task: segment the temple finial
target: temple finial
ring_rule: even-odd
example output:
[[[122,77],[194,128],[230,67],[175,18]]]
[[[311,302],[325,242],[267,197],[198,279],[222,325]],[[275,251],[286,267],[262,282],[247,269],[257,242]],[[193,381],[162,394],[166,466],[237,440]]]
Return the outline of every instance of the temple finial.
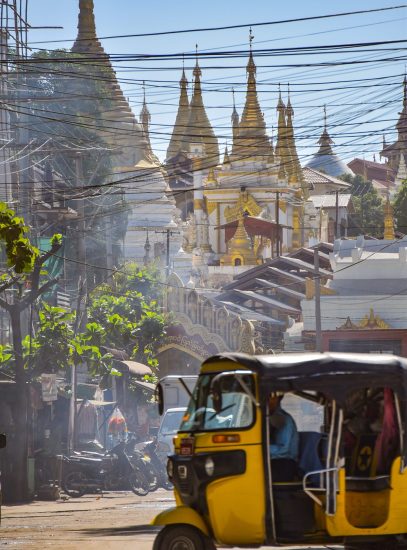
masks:
[[[252,43],[254,39],[254,36],[252,31],[252,27],[250,27],[249,32],[249,47],[251,52],[252,48]]]
[[[196,62],[193,74],[195,77],[196,78],[201,76],[201,70],[199,66],[198,57],[198,44],[196,44]]]

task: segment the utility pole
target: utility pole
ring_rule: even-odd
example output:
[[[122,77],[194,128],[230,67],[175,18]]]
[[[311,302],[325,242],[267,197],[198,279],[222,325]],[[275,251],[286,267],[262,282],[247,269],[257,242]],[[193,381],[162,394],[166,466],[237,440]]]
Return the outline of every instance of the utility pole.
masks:
[[[78,292],[76,312],[74,332],[75,336],[85,328],[87,320],[87,314],[86,310],[87,304],[87,283],[86,260],[86,244],[85,239],[86,223],[85,218],[84,197],[78,201],[77,213],[78,211],[78,236],[77,251],[79,276],[78,283]],[[71,367],[71,391],[68,426],[68,449],[70,453],[75,450],[76,432],[76,423],[77,413],[76,409],[77,399],[77,367],[74,362]],[[82,158],[79,152],[75,154],[75,176],[77,189],[83,190],[83,169]]]
[[[280,204],[279,200],[280,196],[280,192],[276,191],[276,221],[277,231],[276,246],[276,250],[277,256],[280,256],[280,231],[279,212],[279,208]]]
[[[167,225],[165,229],[161,231],[156,229],[155,233],[160,234],[166,234],[166,277],[168,278],[170,271],[170,239],[172,235],[179,234],[178,227],[175,221],[172,219]]]
[[[78,296],[78,306],[77,310],[79,314],[78,327],[79,332],[85,327],[87,319],[86,318],[86,306],[88,287],[87,289],[86,250],[86,243],[85,239],[86,231],[85,206],[84,203],[85,199],[82,197],[78,202],[78,206],[77,210],[78,214],[78,240],[77,251],[79,278],[81,281],[82,288],[81,292]],[[84,190],[83,173],[83,160],[80,153],[76,153],[75,158],[75,167],[76,185],[77,189],[81,189],[83,195]]]
[[[314,275],[315,297],[315,346],[317,352],[322,352],[322,344],[321,321],[321,314],[320,291],[320,284],[319,261],[319,247],[318,245],[314,247]]]

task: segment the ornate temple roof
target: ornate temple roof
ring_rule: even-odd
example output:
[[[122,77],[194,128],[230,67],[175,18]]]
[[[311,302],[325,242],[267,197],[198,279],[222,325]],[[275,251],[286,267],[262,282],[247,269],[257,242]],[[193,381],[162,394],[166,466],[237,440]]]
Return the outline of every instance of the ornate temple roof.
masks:
[[[203,102],[201,84],[201,70],[197,59],[193,73],[194,77],[194,85],[193,94],[190,105],[188,122],[181,143],[181,150],[185,152],[189,152],[191,144],[196,143],[204,144],[205,156],[204,166],[216,166],[219,162],[219,153],[218,142],[208,118]]]
[[[105,134],[105,139],[112,147],[119,149],[115,164],[126,165],[133,165],[143,158],[150,156],[149,146],[144,134],[142,126],[137,121],[121,89],[109,58],[97,37],[94,12],[94,0],[79,0],[78,34],[71,51],[84,56],[89,55],[89,74],[98,74],[109,91],[112,104],[105,114],[104,118],[105,124],[109,129]]]
[[[324,128],[318,143],[321,146],[317,152],[306,165],[307,167],[312,168],[332,176],[337,177],[344,174],[353,174],[351,169],[334,153],[331,146],[334,142],[330,137],[327,130],[326,109],[324,106]]]

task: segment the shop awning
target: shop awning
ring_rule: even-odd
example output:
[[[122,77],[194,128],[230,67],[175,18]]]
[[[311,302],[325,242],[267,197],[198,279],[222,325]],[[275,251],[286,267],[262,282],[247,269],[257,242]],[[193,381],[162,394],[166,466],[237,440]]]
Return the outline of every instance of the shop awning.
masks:
[[[156,388],[155,384],[148,382],[147,382],[135,380],[132,383],[135,385],[147,390],[153,393],[155,392],[155,388]]]
[[[153,374],[151,369],[149,366],[139,362],[133,361],[124,360],[120,361],[120,365],[124,365],[127,368],[130,375],[141,376],[149,375]]]

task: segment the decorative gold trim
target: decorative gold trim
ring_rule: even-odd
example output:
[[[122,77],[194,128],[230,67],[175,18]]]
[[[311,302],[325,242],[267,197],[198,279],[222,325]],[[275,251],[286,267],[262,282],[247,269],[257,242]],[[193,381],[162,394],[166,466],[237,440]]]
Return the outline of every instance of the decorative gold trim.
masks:
[[[337,330],[368,330],[387,329],[391,329],[390,325],[383,320],[379,315],[375,315],[373,308],[370,308],[370,312],[364,316],[360,322],[356,324],[352,322],[349,316],[347,318],[344,324],[338,327],[337,326]]]
[[[204,210],[205,202],[204,204],[204,199],[194,199],[193,206],[194,204],[194,210]]]
[[[217,203],[213,201],[210,201],[206,199],[206,210],[209,216],[214,212],[217,206]]]
[[[370,308],[370,313],[363,318],[359,324],[360,328],[367,329],[387,329],[391,328],[390,325],[385,322],[380,316],[374,314],[373,308]]]
[[[234,221],[241,218],[242,213],[248,212],[252,216],[258,216],[262,212],[262,208],[257,202],[251,194],[246,191],[241,191],[237,201],[235,205],[226,207],[224,211],[225,218],[227,223]]]

